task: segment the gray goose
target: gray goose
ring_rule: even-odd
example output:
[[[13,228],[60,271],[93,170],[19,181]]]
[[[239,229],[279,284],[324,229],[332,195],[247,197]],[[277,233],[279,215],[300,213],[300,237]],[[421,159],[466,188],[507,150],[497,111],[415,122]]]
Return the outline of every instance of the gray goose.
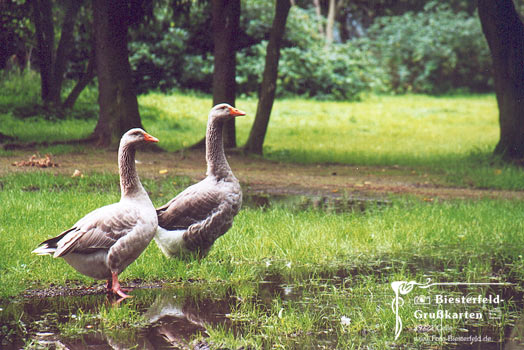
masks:
[[[129,297],[120,286],[117,276],[142,253],[153,238],[158,224],[155,209],[136,172],[135,159],[136,146],[152,142],[158,142],[158,140],[141,129],[137,128],[128,131],[121,138],[118,155],[118,161],[120,178],[121,198],[119,202],[96,209],[85,216],[77,222],[69,229],[57,236],[41,243],[32,253],[40,255],[51,255],[55,258],[61,257],[80,273],[96,279],[107,279],[107,289],[123,298]]]
[[[211,109],[208,118],[206,137],[206,155],[207,167],[206,178],[186,189],[170,201],[157,209],[159,225],[155,236],[155,240],[158,246],[167,257],[182,257],[188,253],[196,253],[201,257],[205,256],[217,238],[227,232],[232,225],[234,218],[240,209],[242,201],[242,193],[241,188],[228,163],[224,151],[222,133],[224,122],[238,116],[242,116],[246,113],[226,104],[218,104]]]

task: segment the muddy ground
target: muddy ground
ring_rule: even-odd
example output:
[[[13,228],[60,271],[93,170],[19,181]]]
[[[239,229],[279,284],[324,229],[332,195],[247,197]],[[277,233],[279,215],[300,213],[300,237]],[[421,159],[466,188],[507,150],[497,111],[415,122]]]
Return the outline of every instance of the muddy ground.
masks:
[[[385,197],[393,195],[412,195],[428,201],[436,199],[469,198],[473,199],[486,197],[497,198],[520,199],[524,198],[524,191],[510,191],[449,187],[445,185],[442,176],[400,166],[362,166],[331,164],[296,164],[276,162],[257,157],[244,156],[240,152],[230,151],[227,157],[235,174],[242,184],[244,191],[254,193],[261,192],[271,194],[294,194],[335,196],[346,194],[352,197]],[[169,176],[189,176],[194,182],[202,179],[205,174],[205,161],[204,152],[200,150],[187,150],[176,152],[137,152],[138,169],[140,176],[159,179]],[[64,154],[50,157],[59,166],[43,169],[47,172],[71,175],[77,170],[84,174],[95,172],[117,172],[116,151],[98,151]],[[0,177],[10,172],[27,171],[34,171],[36,167],[26,166],[14,166],[13,163],[28,160],[34,153],[39,158],[45,158],[34,150],[16,151],[15,155],[0,157]]]

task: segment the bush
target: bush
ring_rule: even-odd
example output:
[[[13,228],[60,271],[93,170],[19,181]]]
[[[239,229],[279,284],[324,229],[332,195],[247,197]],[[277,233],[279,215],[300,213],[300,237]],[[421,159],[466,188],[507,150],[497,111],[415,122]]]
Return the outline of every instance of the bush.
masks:
[[[195,10],[195,14],[185,26],[175,26],[173,9],[168,6],[160,6],[155,9],[153,18],[148,22],[131,31],[131,39],[129,43],[129,58],[133,71],[135,85],[139,94],[154,90],[168,91],[175,88],[190,88],[210,93],[211,86],[212,68],[213,57],[210,53],[206,52],[194,47],[202,35],[198,32],[198,28],[203,27],[207,17],[204,11]]]
[[[490,70],[491,63],[489,51],[482,32],[478,16],[471,16],[464,12],[455,13],[447,6],[431,2],[426,7],[424,12],[417,13],[409,12],[401,16],[386,17],[378,18],[368,30],[368,36],[363,43],[376,57],[387,78],[386,86],[395,93],[416,92],[435,94],[449,92],[458,89],[464,89],[474,92],[483,92],[492,88],[492,80]]]
[[[295,6],[291,8],[281,51],[277,92],[278,97],[296,95],[325,99],[348,100],[356,99],[363,93],[369,91],[403,93],[410,92],[437,94],[461,90],[481,92],[492,89],[489,51],[480,27],[478,16],[460,12],[455,13],[448,6],[430,2],[421,13],[408,12],[403,15],[377,18],[368,30],[367,35],[344,44],[336,43],[326,48],[316,26],[317,15],[312,11]],[[133,38],[130,42],[130,61],[134,70],[136,84],[140,93],[152,90],[190,89],[210,93],[212,85],[213,59],[211,35],[209,25],[211,15],[209,5],[195,6],[190,17],[175,22],[172,8],[158,7],[152,22],[131,33]],[[274,12],[273,3],[260,0],[247,1],[242,9],[241,24],[241,34],[236,43],[240,48],[237,54],[237,93],[241,95],[256,95],[262,79],[268,35]]]
[[[334,44],[325,48],[323,39],[318,33],[314,24],[316,16],[311,12],[294,6],[289,16],[279,64],[279,73],[277,85],[277,97],[295,95],[325,99],[348,100],[357,99],[362,92],[368,91],[373,87],[377,85],[379,72],[375,70],[376,64],[371,56],[352,43],[342,44]],[[239,52],[237,58],[237,76],[238,92],[244,94],[255,94],[261,82],[265,61],[267,41],[263,41]]]

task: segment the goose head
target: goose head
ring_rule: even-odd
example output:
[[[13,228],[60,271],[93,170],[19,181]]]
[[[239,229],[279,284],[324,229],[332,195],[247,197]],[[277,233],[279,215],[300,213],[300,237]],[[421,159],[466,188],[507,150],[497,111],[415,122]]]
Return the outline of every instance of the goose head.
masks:
[[[159,141],[157,138],[149,134],[143,130],[139,128],[131,129],[124,134],[121,139],[121,145],[137,145],[149,143],[155,143]]]
[[[238,116],[244,116],[246,113],[238,109],[233,107],[226,103],[222,103],[214,106],[211,110],[209,114],[209,120],[219,120],[223,121],[232,119]]]

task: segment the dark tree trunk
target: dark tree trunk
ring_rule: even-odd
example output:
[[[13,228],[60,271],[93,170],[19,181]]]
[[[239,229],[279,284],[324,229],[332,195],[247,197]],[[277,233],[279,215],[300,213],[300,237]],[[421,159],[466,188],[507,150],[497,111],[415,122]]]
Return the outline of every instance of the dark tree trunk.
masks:
[[[266,133],[275,96],[278,72],[278,66],[280,55],[280,47],[282,39],[284,35],[287,18],[291,5],[289,0],[277,0],[275,14],[267,48],[264,72],[260,90],[255,120],[253,125],[247,142],[244,147],[245,151],[249,153],[262,154],[264,140]]]
[[[73,88],[64,102],[62,106],[66,109],[72,109],[76,101],[80,94],[87,85],[92,81],[95,76],[95,57],[93,52],[89,58],[86,70],[82,75]]]
[[[75,23],[82,2],[78,0],[71,0],[64,3],[65,9],[60,38],[56,52],[54,52],[54,28],[52,10],[52,2],[48,0],[35,0],[32,2],[33,10],[33,18],[37,40],[38,61],[40,70],[41,80],[41,96],[44,104],[52,104],[56,107],[61,107],[61,94],[63,79],[65,74],[69,53],[73,44]]]
[[[129,20],[127,1],[123,0],[93,0],[93,14],[95,33],[95,56],[99,90],[99,100],[100,112],[98,121],[92,136],[97,144],[107,146],[111,144],[117,144],[121,136],[129,129],[142,126],[138,108],[138,104],[132,81],[131,69],[128,58],[127,39]]]
[[[495,89],[499,111],[500,139],[493,153],[500,155],[509,160],[515,160],[524,158],[524,26],[516,11],[512,0],[478,0],[478,9],[483,31],[489,46],[493,63]]]
[[[37,55],[41,78],[41,97],[45,104],[49,102],[53,74],[52,70],[53,66],[54,32],[52,10],[52,4],[50,0],[32,0],[33,8],[32,7],[33,19],[35,26],[35,31],[37,42]]]
[[[239,37],[239,22],[241,10],[241,5],[240,0],[212,0],[212,24],[214,36],[214,61],[213,84],[213,105],[221,103],[227,103],[233,106],[235,105],[236,89],[236,50],[235,39]],[[226,122],[224,126],[223,140],[225,148],[232,148],[236,147],[236,140],[235,119]]]
[[[53,65],[52,77],[52,81],[50,85],[49,97],[49,101],[56,106],[61,106],[61,95],[62,85],[70,52],[73,44],[74,36],[74,29],[76,22],[77,15],[81,5],[81,1],[77,0],[70,0],[65,2],[66,9],[62,26],[60,39],[57,48]]]

